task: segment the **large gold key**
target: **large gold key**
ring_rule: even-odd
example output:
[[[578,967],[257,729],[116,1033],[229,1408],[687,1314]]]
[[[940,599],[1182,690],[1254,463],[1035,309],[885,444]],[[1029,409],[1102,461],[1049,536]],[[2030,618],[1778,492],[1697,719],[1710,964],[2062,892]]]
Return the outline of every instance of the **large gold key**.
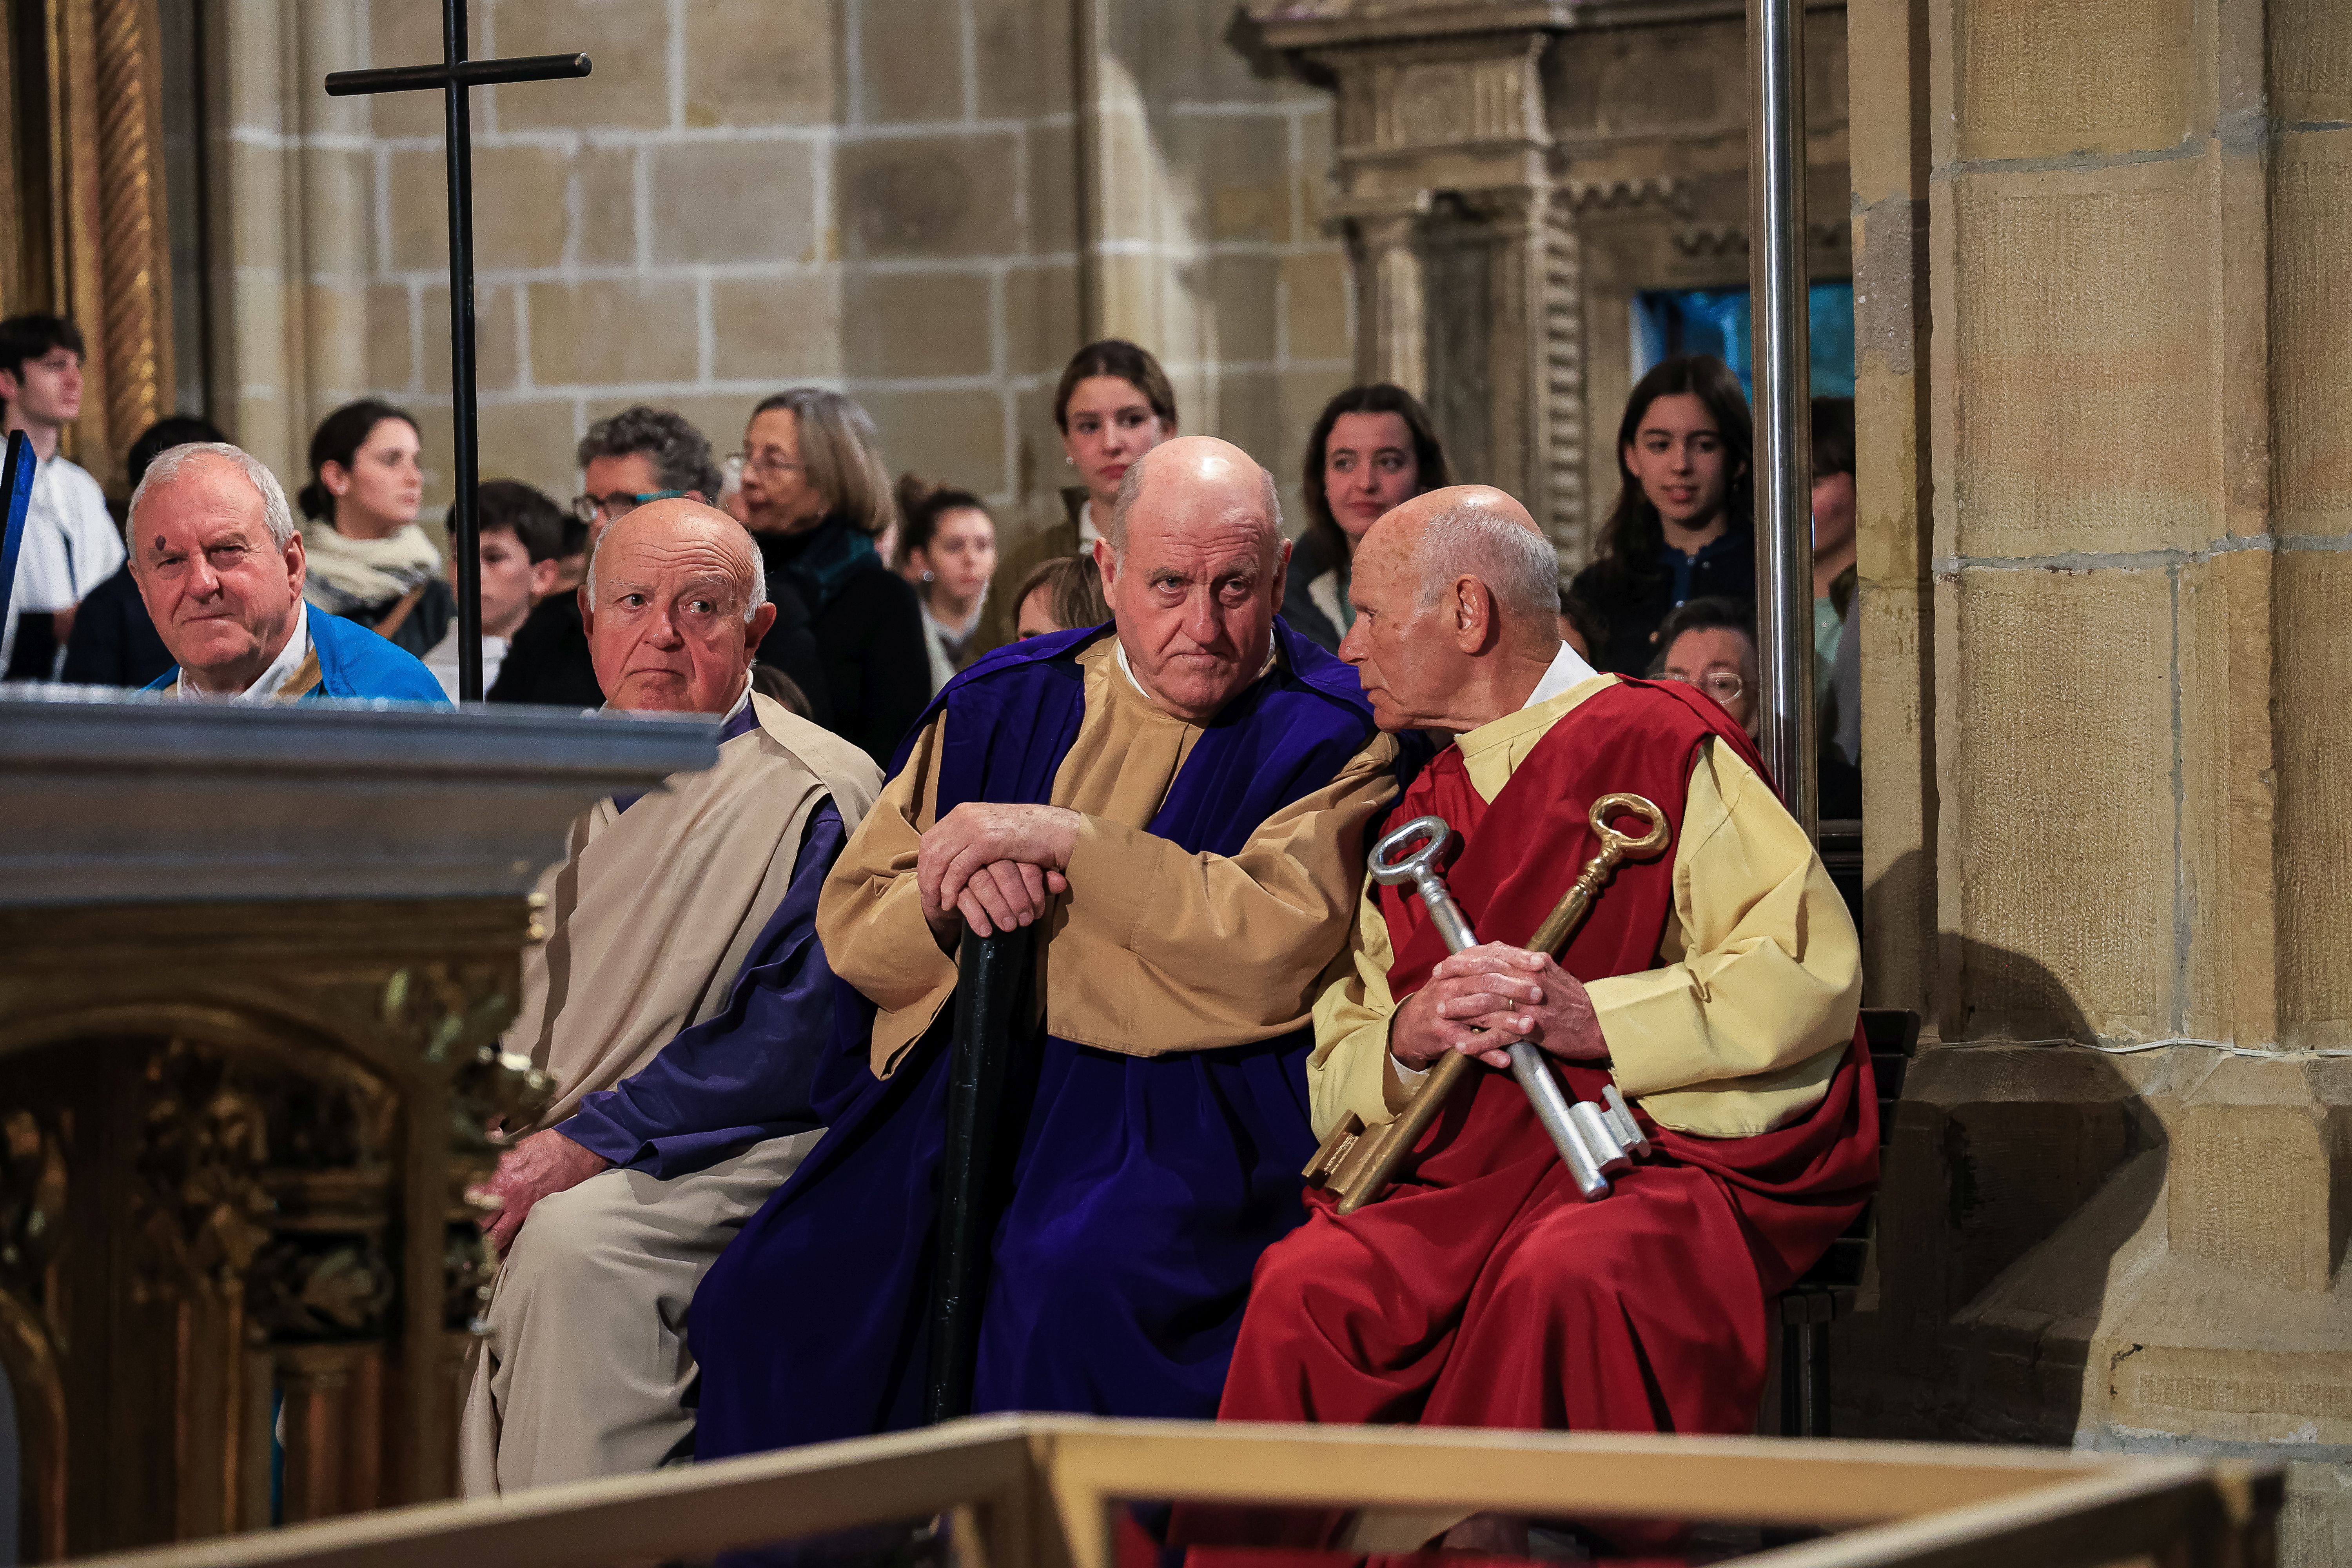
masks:
[[[1403,1110],[1388,1124],[1370,1130],[1351,1112],[1332,1131],[1304,1173],[1311,1184],[1321,1184],[1339,1194],[1338,1213],[1345,1216],[1379,1196],[1473,1064],[1471,1056],[1450,1050],[1429,1073]],[[1605,1089],[1605,1105],[1569,1101],[1538,1047],[1524,1040],[1508,1045],[1513,1070],[1587,1201],[1607,1195],[1611,1179],[1649,1145],[1613,1083]],[[1671,836],[1664,815],[1654,803],[1634,794],[1610,794],[1594,802],[1587,818],[1601,847],[1526,946],[1556,956],[1580,926],[1603,886],[1622,860],[1648,858],[1664,847]],[[1438,871],[1442,856],[1454,835],[1442,817],[1417,817],[1391,832],[1375,846],[1369,863],[1374,879],[1389,884],[1410,883],[1422,899],[1450,952],[1459,952],[1479,942]],[[1638,838],[1615,829],[1612,819],[1629,816],[1643,819],[1649,830]]]

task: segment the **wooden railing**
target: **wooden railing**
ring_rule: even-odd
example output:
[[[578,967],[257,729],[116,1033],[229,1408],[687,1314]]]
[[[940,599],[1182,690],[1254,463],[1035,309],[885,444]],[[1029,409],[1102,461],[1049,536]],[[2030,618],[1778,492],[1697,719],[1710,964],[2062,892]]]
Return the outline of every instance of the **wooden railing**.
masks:
[[[1364,1509],[1349,1541],[1357,1552],[1405,1549],[1472,1511],[1822,1528],[1834,1532],[1750,1558],[1773,1568],[2080,1568],[2145,1559],[2170,1568],[2270,1568],[2283,1482],[2277,1468],[1979,1447],[1114,1421],[1067,1417],[998,1416],[619,1479],[552,1488],[495,1501],[429,1505],[89,1561],[126,1568],[565,1568],[681,1560],[894,1521],[947,1516],[959,1568],[1110,1568],[1121,1505],[1129,1500]]]

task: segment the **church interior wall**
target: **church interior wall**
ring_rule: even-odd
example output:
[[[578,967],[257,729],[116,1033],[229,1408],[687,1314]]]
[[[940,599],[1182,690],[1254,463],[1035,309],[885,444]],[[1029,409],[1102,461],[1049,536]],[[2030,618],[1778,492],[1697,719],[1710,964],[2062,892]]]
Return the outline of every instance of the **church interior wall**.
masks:
[[[589,423],[635,400],[677,408],[729,452],[757,397],[803,381],[844,389],[871,410],[891,465],[979,491],[1011,530],[1050,513],[1065,473],[1049,403],[1063,362],[1087,335],[1133,335],[1168,363],[1188,428],[1234,437],[1274,468],[1295,500],[1297,453],[1322,401],[1349,379],[1353,343],[1343,253],[1318,210],[1329,145],[1328,100],[1225,46],[1209,4],[1098,6],[1087,113],[1077,110],[1076,8],[1059,0],[499,1],[475,8],[475,53],[588,52],[589,79],[478,89],[473,116],[482,471],[572,494],[572,447]],[[211,397],[217,416],[285,476],[298,472],[314,420],[353,395],[383,395],[416,410],[425,435],[428,516],[449,500],[446,212],[437,96],[327,100],[316,85],[328,70],[437,57],[436,8],[392,0],[208,0],[220,266]],[[1081,200],[1082,164],[1100,186]]]

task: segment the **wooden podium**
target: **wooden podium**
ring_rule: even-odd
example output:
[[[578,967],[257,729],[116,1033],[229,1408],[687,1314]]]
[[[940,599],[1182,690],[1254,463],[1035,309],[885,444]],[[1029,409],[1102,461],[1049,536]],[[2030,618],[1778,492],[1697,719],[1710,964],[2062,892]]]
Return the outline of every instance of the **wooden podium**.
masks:
[[[712,764],[717,727],[707,721],[345,704],[230,709],[83,691],[46,698],[0,695],[0,1366],[16,1410],[22,1560],[36,1562],[260,1528],[453,1494],[457,1409],[489,1263],[463,1194],[496,1158],[484,1129],[501,1110],[531,1110],[544,1080],[495,1046],[513,1011],[538,874],[561,857],[566,824],[596,797]]]

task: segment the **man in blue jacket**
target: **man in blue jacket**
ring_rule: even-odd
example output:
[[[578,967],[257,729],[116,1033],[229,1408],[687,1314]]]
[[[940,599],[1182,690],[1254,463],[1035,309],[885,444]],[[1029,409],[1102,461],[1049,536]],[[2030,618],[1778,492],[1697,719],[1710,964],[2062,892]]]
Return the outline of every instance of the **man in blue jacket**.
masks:
[[[154,460],[134,492],[130,506],[130,563],[143,602],[175,665],[149,687],[182,699],[255,703],[324,698],[394,700],[447,705],[439,682],[420,661],[367,628],[335,616],[309,617],[302,595],[306,572],[303,544],[280,485],[266,466],[230,444],[197,443],[171,448]]]

